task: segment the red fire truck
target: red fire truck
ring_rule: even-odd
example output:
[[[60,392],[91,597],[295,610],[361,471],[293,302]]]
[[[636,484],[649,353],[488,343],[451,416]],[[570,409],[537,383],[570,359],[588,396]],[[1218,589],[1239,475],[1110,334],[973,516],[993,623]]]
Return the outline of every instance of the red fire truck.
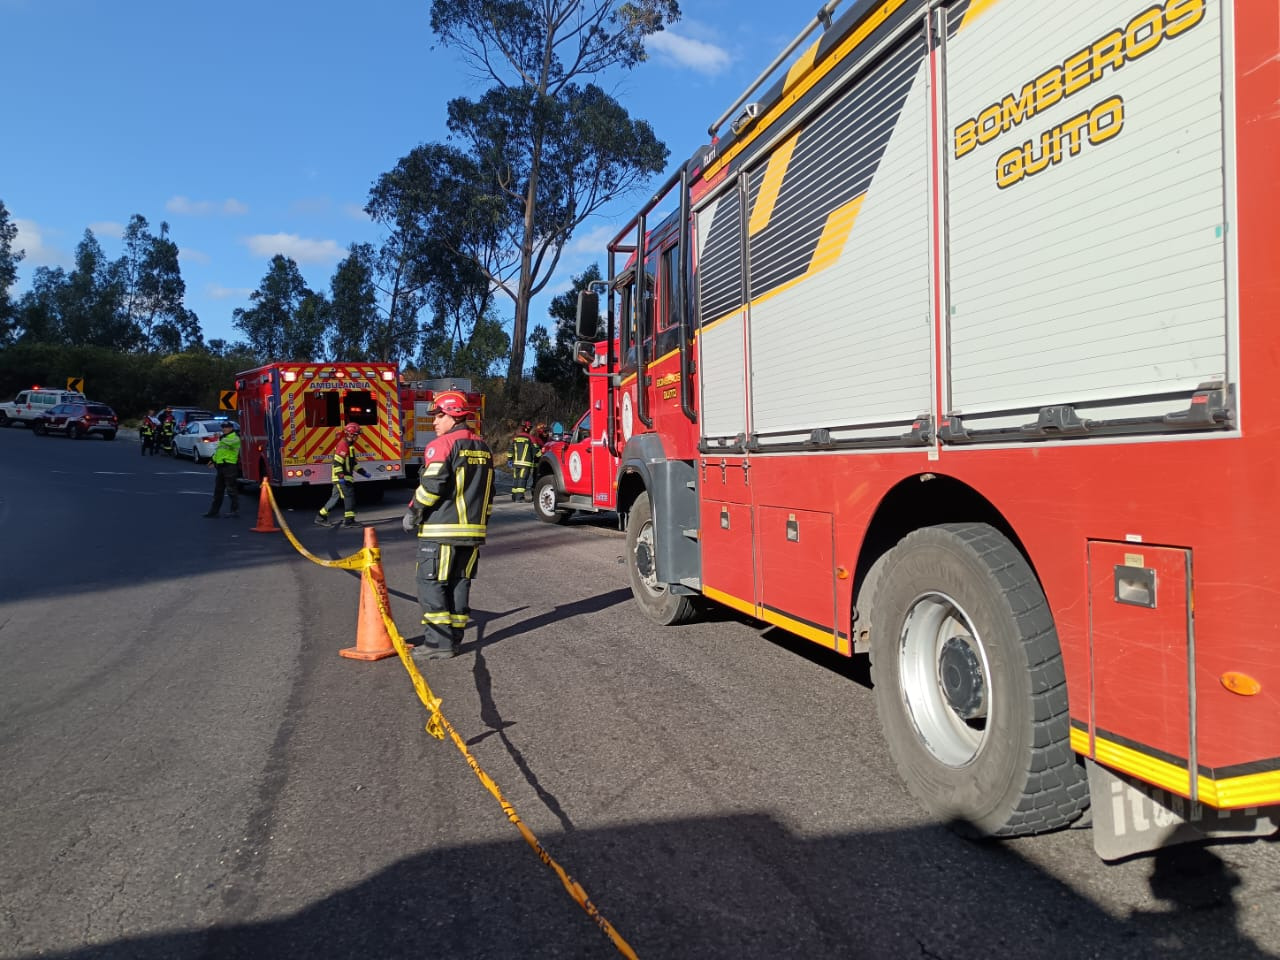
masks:
[[[1095,843],[1106,858],[1222,830],[1274,832],[1280,810],[1280,569],[1268,545],[1280,542],[1275,480],[1280,473],[1280,234],[1280,111],[1280,6],[1246,0],[1047,4],[1037,0],[859,0],[833,23],[831,2],[774,64],[789,66],[767,91],[753,86],[711,128],[712,142],[683,166],[610,244],[606,332],[596,333],[597,294],[579,298],[579,336],[605,344],[605,438],[621,461],[616,504],[626,515],[629,579],[641,610],[660,625],[691,619],[705,597],[845,654],[869,652],[882,728],[906,786],[932,813],[976,835],[1039,833],[1077,820],[1093,797]]]
[[[345,424],[355,422],[362,427],[356,448],[359,465],[369,472],[371,478],[353,477],[358,482],[388,482],[402,477],[401,424],[397,366],[393,363],[360,362],[303,363],[279,362],[236,374],[237,398],[242,437],[241,464],[244,480],[258,484],[265,477],[273,487],[331,484],[332,453]]]
[[[579,357],[587,370],[589,407],[568,432],[544,445],[535,470],[533,503],[535,514],[544,522],[563,523],[575,512],[612,511],[616,509],[616,484],[620,463],[607,435],[606,405],[609,398],[605,342],[600,342]]]
[[[483,432],[484,398],[481,393],[473,391],[472,382],[469,378],[408,379],[401,382],[399,390],[402,425],[403,475],[411,481],[417,477],[425,448],[435,436],[432,408],[435,394],[447,390],[456,390],[464,393],[472,410],[476,411],[474,428],[477,433]]]

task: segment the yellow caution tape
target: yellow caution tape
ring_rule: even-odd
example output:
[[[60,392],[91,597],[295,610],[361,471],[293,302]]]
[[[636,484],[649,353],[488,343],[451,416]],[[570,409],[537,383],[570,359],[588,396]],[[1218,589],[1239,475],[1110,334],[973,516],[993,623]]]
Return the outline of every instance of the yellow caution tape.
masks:
[[[313,562],[325,567],[347,569],[360,569],[370,588],[389,636],[402,663],[408,672],[417,695],[430,714],[425,729],[433,737],[443,741],[445,730],[474,773],[491,795],[497,800],[509,822],[514,826],[543,863],[553,870],[566,890],[597,926],[611,941],[619,953],[630,960],[639,960],[634,951],[591,901],[584,888],[565,871],[540,843],[518,815],[514,807],[502,794],[498,786],[480,766],[460,736],[440,711],[442,702],[432,691],[413,660],[410,649],[396,627],[382,590],[378,589],[371,569],[380,562],[380,550],[364,548],[349,557],[328,561],[314,556],[299,543],[282,516],[269,485],[264,484],[276,520],[287,538],[299,553]]]

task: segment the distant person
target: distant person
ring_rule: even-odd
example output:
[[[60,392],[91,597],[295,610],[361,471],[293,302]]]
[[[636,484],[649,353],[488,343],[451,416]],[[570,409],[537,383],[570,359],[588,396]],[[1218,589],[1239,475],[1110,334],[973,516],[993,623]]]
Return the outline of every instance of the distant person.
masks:
[[[330,526],[329,512],[336,507],[340,499],[343,503],[344,511],[341,527],[356,527],[355,515],[354,473],[369,478],[368,470],[357,466],[358,461],[354,446],[360,432],[360,426],[353,422],[345,426],[333,452],[332,463],[332,474],[333,488],[330,498],[319,511],[313,522],[321,526]]]
[[[434,424],[436,435],[424,452],[419,484],[402,522],[403,529],[418,536],[416,579],[424,632],[423,642],[412,651],[418,661],[456,657],[470,616],[469,591],[477,570],[479,549],[484,542],[493,500],[492,452],[482,438],[468,427],[467,420],[472,413],[462,392],[446,391],[435,397]]]
[[[158,434],[161,449],[172,456],[175,452],[174,445],[174,439],[177,427],[176,420],[171,407],[166,407],[160,418],[160,422]]]
[[[217,472],[213,497],[209,510],[203,516],[207,518],[218,518],[225,493],[229,495],[229,518],[238,518],[238,492],[237,479],[241,440],[232,421],[223,421],[220,426],[221,436],[210,459],[210,466]]]
[[[158,424],[155,418],[155,413],[154,409],[148,409],[139,426],[139,433],[141,441],[141,456],[154,455],[157,451],[157,436]]]
[[[536,457],[536,448],[531,421],[525,420],[513,437],[507,454],[513,471],[513,484],[511,498],[513,502],[522,501],[529,489]]]

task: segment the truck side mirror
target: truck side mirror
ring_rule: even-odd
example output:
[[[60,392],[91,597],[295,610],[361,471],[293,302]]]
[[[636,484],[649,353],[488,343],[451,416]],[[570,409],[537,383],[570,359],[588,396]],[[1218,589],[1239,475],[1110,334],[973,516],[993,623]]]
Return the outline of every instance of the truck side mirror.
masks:
[[[583,340],[595,341],[598,334],[599,310],[599,297],[597,293],[590,290],[579,291],[577,307],[576,330],[577,337]]]
[[[595,356],[595,347],[594,343],[584,340],[577,340],[574,346],[574,361],[579,364],[585,366],[590,366],[594,360]]]

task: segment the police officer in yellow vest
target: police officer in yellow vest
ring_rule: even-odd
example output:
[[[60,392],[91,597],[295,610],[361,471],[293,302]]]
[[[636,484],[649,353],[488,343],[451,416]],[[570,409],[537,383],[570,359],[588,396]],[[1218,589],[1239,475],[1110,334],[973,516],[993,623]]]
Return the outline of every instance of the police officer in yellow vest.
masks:
[[[224,494],[229,494],[230,510],[228,517],[233,518],[238,517],[238,495],[237,480],[241,441],[240,437],[231,421],[221,421],[221,437],[210,459],[210,465],[216,472],[214,495],[209,510],[203,516],[207,518],[218,518]]]

